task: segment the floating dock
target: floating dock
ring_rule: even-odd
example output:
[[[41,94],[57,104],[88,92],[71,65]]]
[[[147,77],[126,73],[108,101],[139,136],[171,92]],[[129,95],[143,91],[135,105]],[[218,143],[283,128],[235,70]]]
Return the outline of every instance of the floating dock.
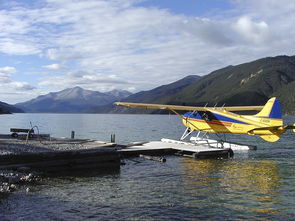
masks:
[[[168,139],[163,139],[160,141],[155,141],[139,143],[134,143],[130,144],[125,148],[118,150],[124,157],[136,156],[142,154],[159,155],[163,155],[172,154],[195,158],[199,159],[210,158],[228,158],[233,157],[233,153],[232,149],[228,148],[213,148],[205,144],[199,144],[197,145],[193,143],[179,141]]]

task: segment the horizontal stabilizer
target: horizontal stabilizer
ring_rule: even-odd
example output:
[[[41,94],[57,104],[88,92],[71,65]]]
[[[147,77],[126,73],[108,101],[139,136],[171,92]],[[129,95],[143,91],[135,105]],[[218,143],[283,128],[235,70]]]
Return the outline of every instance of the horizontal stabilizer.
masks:
[[[285,129],[292,129],[295,134],[295,124],[291,125],[288,125],[283,128]]]
[[[261,130],[259,131],[264,130],[277,130],[281,128],[282,130],[282,127],[280,126],[271,126],[269,127],[263,127],[255,128],[251,130],[248,131],[249,134],[252,134],[256,131],[258,131]]]
[[[260,135],[261,138],[266,141],[271,142],[275,142],[279,140],[280,139],[280,135]]]

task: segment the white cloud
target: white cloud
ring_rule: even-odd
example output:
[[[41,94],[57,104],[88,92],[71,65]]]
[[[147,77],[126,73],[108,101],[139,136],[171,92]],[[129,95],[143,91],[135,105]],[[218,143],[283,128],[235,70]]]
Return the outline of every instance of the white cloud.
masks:
[[[6,66],[4,67],[0,67],[0,100],[2,101],[13,102],[17,102],[18,99],[23,100],[23,96],[27,93],[31,93],[31,91],[34,91],[35,87],[31,85],[27,82],[24,82],[12,80],[12,76],[15,76],[17,72],[16,68],[10,66]]]
[[[267,22],[262,21],[258,22],[254,22],[248,17],[242,17],[238,19],[237,23],[233,25],[233,28],[238,32],[236,33],[240,34],[241,39],[243,39],[249,43],[260,44],[267,42],[269,38],[270,40],[270,32],[268,24],[265,23]]]
[[[27,55],[36,54],[40,52],[40,49],[33,44],[35,43],[32,43],[26,40],[22,39],[16,39],[6,38],[2,38],[0,42],[0,52],[2,52],[9,55]]]
[[[168,83],[190,74],[206,74],[214,70],[228,65],[241,63],[264,57],[282,54],[293,55],[295,42],[295,29],[292,28],[295,21],[295,2],[291,0],[276,1],[272,0],[250,0],[246,1],[232,0],[234,9],[227,13],[209,17],[192,17],[176,14],[170,11],[154,7],[150,8],[138,7],[138,0],[47,0],[40,3],[39,7],[26,7],[25,4],[4,9],[0,12],[0,52],[12,55],[43,55],[43,59],[54,60],[38,68],[46,68],[50,70],[60,70],[67,67],[61,75],[41,78],[37,86],[52,89],[61,89],[78,85],[93,89],[102,90],[109,88],[131,89],[134,91],[151,88]],[[7,81],[9,77],[4,70],[0,70],[0,78]]]
[[[17,72],[15,68],[14,67],[6,66],[4,67],[0,67],[0,72],[13,74]]]
[[[36,88],[32,86],[29,83],[25,82],[10,82],[7,86],[11,87],[16,90],[19,91],[30,91]]]
[[[12,82],[11,78],[11,74],[15,74],[17,72],[15,68],[10,66],[6,66],[4,67],[0,67],[0,86],[2,85],[6,85],[8,83]]]
[[[87,57],[87,55],[82,55],[82,53],[74,50],[73,48],[62,48],[64,47],[57,49],[56,48],[52,48],[47,50],[46,55],[49,59],[54,60],[63,60],[61,61],[68,60],[75,60],[83,58],[83,57]]]
[[[2,10],[0,14],[0,25],[1,29],[0,36],[3,37],[8,36],[12,34],[23,34],[27,32],[30,26],[29,25],[26,20],[20,19],[14,12],[6,11]]]
[[[67,68],[63,65],[61,64],[59,64],[53,63],[55,64],[45,65],[41,67],[51,70],[62,70]]]
[[[6,93],[11,93],[16,90],[19,91],[25,91],[34,90],[35,88],[35,87],[26,82],[13,81],[8,75],[0,72],[0,83],[1,93],[5,94]]]
[[[30,99],[33,97],[31,96],[37,96],[38,94],[35,87],[26,82],[12,81],[9,75],[0,72],[0,101],[2,101],[10,103],[15,103]]]
[[[80,70],[82,71],[69,72],[68,74],[61,76],[47,77],[42,79],[42,80],[39,84],[38,83],[39,87],[50,88],[54,88],[54,90],[61,90],[65,88],[69,88],[75,86],[80,86],[86,89],[96,90],[103,91],[108,91],[117,88],[117,86],[122,87],[127,87],[131,83],[116,76],[112,75],[111,76],[107,75],[97,74],[96,72],[90,71],[86,71]]]
[[[11,81],[10,78],[11,77],[7,74],[2,72],[0,72],[0,82],[2,82],[2,84],[5,83],[7,83]]]

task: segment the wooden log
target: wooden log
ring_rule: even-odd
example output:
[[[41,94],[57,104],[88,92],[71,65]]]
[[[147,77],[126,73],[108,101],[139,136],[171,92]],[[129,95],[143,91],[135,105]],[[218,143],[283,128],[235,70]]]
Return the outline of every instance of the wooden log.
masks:
[[[166,162],[166,159],[162,157],[152,156],[140,154],[139,157],[140,157],[150,160],[161,162]]]
[[[128,150],[122,149],[117,151],[124,157],[135,157],[140,155],[141,154],[146,155],[150,154],[151,155],[169,155],[173,154],[178,151],[177,150],[171,149],[142,149]]]

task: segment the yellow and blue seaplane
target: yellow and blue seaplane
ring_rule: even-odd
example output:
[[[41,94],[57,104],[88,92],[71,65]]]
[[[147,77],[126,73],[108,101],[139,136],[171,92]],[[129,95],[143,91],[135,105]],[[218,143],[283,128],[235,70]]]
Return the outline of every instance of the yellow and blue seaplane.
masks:
[[[180,106],[176,105],[154,104],[120,102],[116,102],[115,104],[127,107],[161,109],[165,109],[173,112],[181,118],[186,129],[181,139],[182,140],[189,136],[192,132],[196,131],[208,133],[224,133],[237,134],[258,135],[264,140],[270,142],[274,142],[279,140],[282,134],[291,128],[295,133],[295,124],[291,125],[283,125],[282,112],[280,103],[277,98],[273,97],[267,101],[267,103],[263,106],[248,106],[218,107],[208,107]],[[233,112],[239,112],[242,111],[258,111],[258,113],[253,115],[241,115]],[[190,111],[182,115],[176,111]],[[197,137],[196,139],[201,139]]]

